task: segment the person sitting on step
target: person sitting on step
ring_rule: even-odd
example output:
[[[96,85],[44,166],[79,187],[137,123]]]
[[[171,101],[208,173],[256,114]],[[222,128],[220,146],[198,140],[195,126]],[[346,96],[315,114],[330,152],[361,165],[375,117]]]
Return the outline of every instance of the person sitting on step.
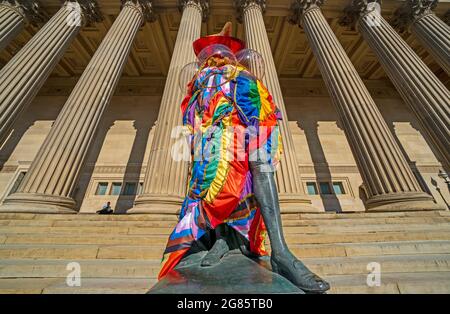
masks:
[[[108,201],[107,203],[103,205],[102,209],[99,210],[95,213],[100,214],[112,214],[114,212],[110,205],[112,204]]]

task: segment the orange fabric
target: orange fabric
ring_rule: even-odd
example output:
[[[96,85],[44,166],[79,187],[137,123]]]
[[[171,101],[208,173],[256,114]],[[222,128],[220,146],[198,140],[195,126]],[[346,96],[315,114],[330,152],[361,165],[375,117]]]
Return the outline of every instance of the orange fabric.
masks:
[[[171,270],[175,267],[184,255],[189,249],[190,248],[186,248],[171,253],[168,259],[164,264],[158,276],[158,280],[159,280],[163,277]]]

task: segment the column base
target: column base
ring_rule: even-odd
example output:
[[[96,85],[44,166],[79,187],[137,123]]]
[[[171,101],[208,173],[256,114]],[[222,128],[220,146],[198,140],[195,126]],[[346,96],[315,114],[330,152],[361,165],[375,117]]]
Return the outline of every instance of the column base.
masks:
[[[316,207],[314,207],[309,199],[305,198],[305,195],[299,194],[279,194],[279,201],[281,212],[281,214],[285,214],[308,213],[319,213],[323,211]]]
[[[126,214],[166,214],[170,215],[179,214],[184,198],[178,196],[164,195],[143,194],[137,197],[134,207],[128,210]]]
[[[76,203],[72,198],[47,194],[29,193],[14,193],[6,198],[0,208],[0,212],[30,213],[60,214],[77,214]]]
[[[415,211],[438,210],[446,210],[442,205],[436,204],[431,196],[423,192],[406,192],[404,193],[400,193],[381,195],[375,196],[369,199],[366,203],[367,211],[372,212],[381,212],[386,211],[390,212],[397,211]]]

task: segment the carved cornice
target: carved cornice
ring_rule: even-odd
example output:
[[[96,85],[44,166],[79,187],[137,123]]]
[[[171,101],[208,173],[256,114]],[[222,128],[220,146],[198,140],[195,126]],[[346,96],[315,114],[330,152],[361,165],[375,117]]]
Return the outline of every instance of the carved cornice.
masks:
[[[391,25],[400,32],[404,32],[409,26],[413,22],[417,21],[425,16],[430,14],[434,14],[432,10],[435,8],[438,2],[437,0],[406,0],[403,6],[402,6],[395,11],[393,19],[391,21]]]
[[[41,10],[39,2],[35,0],[0,0],[0,5],[6,6],[15,11],[19,14],[22,15],[26,23],[30,23],[36,25],[36,24],[45,22],[48,19],[44,12]]]
[[[351,29],[355,29],[356,23],[361,17],[377,9],[377,5],[379,7],[381,0],[352,0],[351,4],[344,9],[344,14],[339,20],[339,24],[342,26],[347,26],[351,28]]]
[[[450,9],[448,10],[447,10],[442,19],[444,22],[445,23],[450,26]]]
[[[262,13],[264,14],[265,13],[266,5],[266,1],[264,0],[234,0],[234,4],[237,11],[237,19],[239,23],[242,23],[245,10],[251,6],[256,6],[260,8]]]
[[[436,0],[407,0],[407,4],[410,8],[411,14],[416,19],[428,14],[433,13],[432,11],[437,5],[438,1]]]
[[[200,10],[201,10],[203,23],[204,22],[208,19],[209,13],[209,0],[178,0],[178,7],[181,13],[185,8],[185,7],[190,5],[194,6]]]
[[[153,22],[156,20],[156,16],[154,13],[151,0],[121,0],[122,4],[122,9],[125,7],[130,7],[136,10],[141,14],[142,14],[145,22]]]
[[[103,20],[103,16],[99,9],[98,5],[97,0],[65,0],[64,5],[69,9],[77,12],[80,14],[82,25],[90,25],[94,23],[100,22]]]
[[[295,0],[291,5],[290,9],[291,13],[291,14],[288,19],[289,23],[301,26],[301,20],[303,15],[308,11],[312,9],[317,9],[326,1],[324,0]]]

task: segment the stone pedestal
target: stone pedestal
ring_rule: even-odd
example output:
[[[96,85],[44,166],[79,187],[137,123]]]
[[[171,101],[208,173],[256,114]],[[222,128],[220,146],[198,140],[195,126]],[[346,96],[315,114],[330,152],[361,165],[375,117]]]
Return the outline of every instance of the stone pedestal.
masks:
[[[368,193],[366,205],[368,209],[382,211],[438,209],[431,196],[423,192],[419,184],[376,105],[343,48],[324,17],[319,7],[321,0],[311,0],[309,1],[298,1],[293,6],[293,11],[292,21],[301,25],[304,29],[315,56],[332,101],[337,111]]]
[[[144,181],[142,194],[137,197],[135,205],[128,213],[146,213],[173,214],[179,211],[186,193],[188,165],[186,161],[177,161],[172,158],[171,150],[177,139],[172,137],[172,133],[175,128],[182,125],[182,116],[180,105],[184,96],[179,87],[178,80],[179,74],[183,66],[196,60],[191,43],[200,37],[202,19],[207,13],[207,2],[203,0],[183,0],[181,4],[182,16],[168,73],[157,120],[155,132],[151,148]]]
[[[284,153],[276,173],[276,179],[279,195],[279,199],[282,213],[315,212],[320,211],[311,205],[311,201],[306,196],[301,181],[292,135],[288,123],[288,118],[274,61],[263,18],[263,12],[265,5],[265,0],[240,0],[236,1],[239,14],[239,19],[244,23],[245,31],[245,38],[247,47],[258,51],[262,56],[265,62],[265,76],[263,80],[269,91],[272,95],[275,103],[281,111],[283,119],[280,124],[280,128]]]
[[[42,28],[0,71],[0,147],[9,135],[15,121],[31,102],[78,33],[82,25],[90,21],[95,21],[100,19],[94,0],[81,0],[78,2],[65,2],[62,7]]]
[[[259,259],[251,259],[242,255],[239,250],[229,252],[226,256],[222,258],[221,262],[213,267],[200,267],[201,260],[207,251],[200,252],[189,256],[185,258],[169,273],[150,289],[149,294],[200,294],[204,293],[209,294],[274,294],[278,293],[291,294],[304,294],[304,292],[298,288],[285,278],[271,271],[269,257],[263,257]]]
[[[76,205],[71,196],[77,184],[77,179],[102,115],[114,92],[129,54],[130,48],[137,33],[151,9],[151,3],[146,0],[125,0],[120,13],[77,83],[39,151],[38,152],[17,192],[7,197],[0,211],[27,212],[45,212],[49,213],[74,212]]]

